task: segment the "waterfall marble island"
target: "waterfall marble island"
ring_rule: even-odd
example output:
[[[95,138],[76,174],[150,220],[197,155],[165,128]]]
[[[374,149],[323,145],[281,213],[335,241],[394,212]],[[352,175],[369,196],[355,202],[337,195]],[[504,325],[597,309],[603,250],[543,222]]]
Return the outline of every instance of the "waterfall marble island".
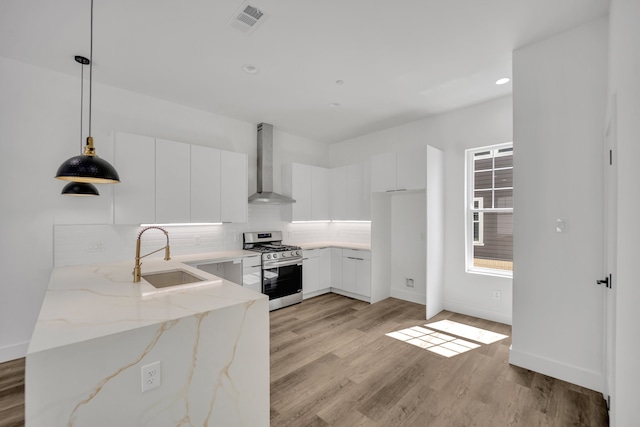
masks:
[[[242,255],[229,253],[182,256],[169,261],[157,259],[143,261],[141,282],[134,284],[132,274],[133,262],[54,268],[27,354],[25,401],[26,426],[173,426],[178,425],[269,426],[269,322],[267,297],[186,264],[190,262]],[[170,288],[156,289],[144,279],[146,274],[179,270],[203,280]],[[148,365],[154,367],[150,375]]]

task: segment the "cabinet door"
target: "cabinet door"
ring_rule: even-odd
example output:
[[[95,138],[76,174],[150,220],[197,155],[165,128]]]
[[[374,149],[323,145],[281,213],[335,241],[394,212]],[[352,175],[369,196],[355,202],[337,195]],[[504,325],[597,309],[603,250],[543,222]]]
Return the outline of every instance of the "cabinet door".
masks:
[[[122,179],[121,183],[114,185],[114,224],[130,224],[155,223],[155,139],[150,137],[128,134],[119,132],[115,134],[114,165]]]
[[[365,180],[365,174],[369,174],[368,164],[359,163],[347,166],[347,220],[370,220],[370,192],[369,179]]]
[[[384,192],[396,190],[396,152],[388,152],[373,156],[371,159],[371,192]]]
[[[318,221],[331,219],[330,181],[329,169],[313,166],[311,169],[311,209],[310,211],[311,215],[310,219]]]
[[[220,168],[222,185],[221,186],[221,218],[222,222],[247,222],[248,214],[248,195],[247,154],[221,151],[221,164]]]
[[[347,207],[348,203],[347,188],[346,184],[347,182],[347,167],[340,167],[331,169],[331,219],[336,220],[347,220]]]
[[[292,190],[291,195],[296,201],[296,203],[290,204],[292,211],[292,220],[297,221],[308,221],[312,219],[312,169],[310,165],[294,164],[291,165],[291,186]]]
[[[343,257],[342,268],[342,290],[350,292],[357,293],[357,264],[358,260],[352,257]]]
[[[246,257],[242,259],[242,266],[243,272],[242,283],[243,287],[245,287],[260,293],[262,292],[262,281],[261,258],[260,256],[254,256],[252,257]]]
[[[193,145],[191,147],[191,222],[202,223],[214,223],[221,222],[221,214],[220,210],[221,200],[221,193],[220,150],[212,148]]]
[[[303,258],[303,295],[311,293],[316,291],[320,289],[319,276],[319,269],[320,259],[316,257]]]
[[[332,262],[331,249],[326,248],[320,249],[319,266],[319,285],[320,289],[329,289],[332,285],[332,275],[331,260]]]
[[[356,293],[370,298],[371,292],[371,278],[370,267],[371,265],[370,260],[365,259],[361,259],[356,261]]]
[[[191,157],[189,144],[166,140],[156,139],[156,223],[190,223],[190,163]]]
[[[338,289],[342,289],[343,254],[341,248],[331,248],[330,252],[331,260],[331,286]]]
[[[397,173],[396,184],[398,190],[409,190],[424,189],[426,182],[426,146],[402,150],[397,152]]]

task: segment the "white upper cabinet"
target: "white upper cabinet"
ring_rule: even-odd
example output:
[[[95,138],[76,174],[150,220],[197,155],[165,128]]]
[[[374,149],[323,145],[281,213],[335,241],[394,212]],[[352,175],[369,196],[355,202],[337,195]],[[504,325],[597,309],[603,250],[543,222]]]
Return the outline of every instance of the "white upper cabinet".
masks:
[[[193,145],[191,147],[191,222],[200,223],[216,223],[221,222],[221,173],[220,168],[221,160],[221,151],[213,148]]]
[[[248,192],[247,155],[183,143],[117,132],[115,140],[115,166],[123,180],[114,189],[114,220],[115,224],[247,222]]]
[[[248,222],[248,162],[246,154],[225,151],[221,151],[221,156],[220,171],[222,179],[221,188],[221,218],[222,222]]]
[[[331,169],[331,219],[336,220],[370,220],[370,180],[369,163],[365,162],[342,167]]]
[[[284,195],[291,197],[297,201],[292,204],[283,205],[284,218],[291,221],[330,220],[329,169],[307,165],[294,163],[283,165],[282,184],[282,191]]]
[[[397,190],[414,190],[425,189],[426,185],[426,177],[427,161],[426,146],[401,150],[396,153],[396,166]]]
[[[336,220],[348,220],[347,209],[347,166],[334,168],[330,172],[331,184],[331,219]]]
[[[312,166],[311,169],[311,192],[312,196],[311,205],[311,220],[331,220],[330,178],[329,169],[320,167]]]
[[[396,152],[388,152],[373,156],[371,159],[371,186],[372,192],[379,192],[396,191]]]
[[[121,178],[121,182],[114,186],[113,192],[114,196],[114,224],[131,224],[152,223],[156,222],[155,217],[155,138],[118,132],[115,136],[114,165]]]
[[[191,221],[190,210],[191,202],[190,179],[190,167],[191,157],[189,144],[166,140],[156,139],[156,223],[187,223]]]
[[[393,152],[383,153],[372,157],[371,162],[371,192],[389,192],[394,191],[417,190],[425,189],[426,175],[426,147],[416,147]]]

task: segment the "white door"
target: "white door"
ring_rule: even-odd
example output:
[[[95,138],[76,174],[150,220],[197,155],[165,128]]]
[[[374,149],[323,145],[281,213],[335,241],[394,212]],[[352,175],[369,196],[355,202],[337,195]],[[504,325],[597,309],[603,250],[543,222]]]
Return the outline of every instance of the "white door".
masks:
[[[615,353],[615,334],[616,288],[616,277],[617,217],[617,162],[616,155],[617,151],[616,114],[616,99],[615,94],[611,101],[607,126],[605,135],[604,148],[605,169],[604,178],[604,237],[605,241],[604,250],[603,279],[608,279],[608,283],[602,284],[604,296],[604,347],[605,397],[612,395],[614,388],[614,374],[613,370]]]

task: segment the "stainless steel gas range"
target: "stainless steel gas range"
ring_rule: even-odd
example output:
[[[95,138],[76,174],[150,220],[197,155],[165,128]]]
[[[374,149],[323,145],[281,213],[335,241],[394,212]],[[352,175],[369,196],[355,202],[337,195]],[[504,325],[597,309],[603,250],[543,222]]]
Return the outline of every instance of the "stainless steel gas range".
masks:
[[[243,249],[253,251],[260,252],[262,260],[262,293],[268,295],[270,310],[273,310],[302,302],[302,262],[303,258],[301,248],[297,246],[282,245],[282,232],[278,231],[270,232],[249,232],[243,233]]]

